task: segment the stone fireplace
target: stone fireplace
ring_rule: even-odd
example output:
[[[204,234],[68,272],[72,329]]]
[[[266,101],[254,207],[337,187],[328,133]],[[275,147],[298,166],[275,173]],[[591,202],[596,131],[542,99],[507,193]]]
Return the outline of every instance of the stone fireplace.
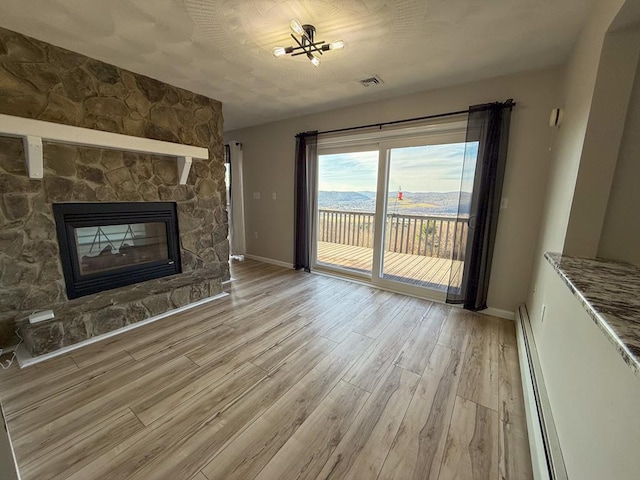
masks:
[[[44,143],[44,176],[37,180],[28,178],[21,139],[0,137],[0,348],[17,343],[16,326],[32,355],[40,355],[221,293],[221,282],[229,278],[221,109],[220,102],[0,28],[0,113],[207,148],[209,159],[194,160],[185,186],[180,184],[175,159],[122,151]],[[171,246],[151,245],[155,240],[149,238],[147,248],[141,248],[142,237],[155,237],[168,224],[164,222],[141,222],[128,218],[123,232],[107,228],[83,230],[94,226],[78,225],[75,233],[84,238],[79,252],[75,252],[79,277],[90,277],[102,268],[109,250],[104,235],[113,243],[110,255],[118,256],[117,262],[138,258],[156,266],[174,261],[172,274],[73,298],[65,281],[65,272],[55,219],[57,205],[88,203],[94,206],[112,203],[144,204],[148,202],[172,203],[178,221],[177,255],[171,254]],[[55,318],[31,325],[25,319],[35,311],[53,309]],[[113,269],[130,268],[119,264]]]

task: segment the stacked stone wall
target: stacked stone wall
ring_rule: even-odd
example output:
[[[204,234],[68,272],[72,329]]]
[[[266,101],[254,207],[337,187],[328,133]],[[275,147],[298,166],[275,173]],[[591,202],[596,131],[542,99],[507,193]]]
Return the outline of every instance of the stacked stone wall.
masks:
[[[179,185],[175,158],[142,155],[129,152],[44,143],[44,179],[28,179],[21,139],[0,137],[0,348],[14,343],[15,322],[36,310],[53,308],[57,318],[26,331],[24,335],[36,354],[43,353],[218,293],[221,280],[229,279],[226,202],[225,197],[221,106],[220,102],[7,30],[0,29],[0,113],[87,128],[209,148],[209,160],[194,160],[186,185]],[[66,296],[52,209],[53,202],[104,202],[108,201],[173,201],[177,203],[183,274],[167,279],[156,280],[70,301]]]

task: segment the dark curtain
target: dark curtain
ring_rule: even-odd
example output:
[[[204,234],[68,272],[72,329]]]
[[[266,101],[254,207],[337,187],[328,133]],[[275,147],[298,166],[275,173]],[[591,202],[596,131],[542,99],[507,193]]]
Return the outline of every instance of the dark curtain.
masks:
[[[462,303],[465,309],[476,311],[485,309],[498,220],[506,160],[511,111],[514,104],[511,99],[504,103],[495,103],[471,106],[469,112],[458,217],[468,216],[468,232],[461,228],[455,230],[453,259],[464,260],[461,282],[459,278],[460,273],[453,269],[447,294],[447,303]],[[469,187],[472,183],[470,201],[466,202],[468,194]]]
[[[317,141],[318,133],[315,131],[296,134],[295,177],[295,237],[294,241],[295,251],[294,267],[296,270],[303,269],[308,272],[310,271],[312,244],[314,236],[313,230],[314,206],[313,196],[315,189],[315,181],[317,158]]]

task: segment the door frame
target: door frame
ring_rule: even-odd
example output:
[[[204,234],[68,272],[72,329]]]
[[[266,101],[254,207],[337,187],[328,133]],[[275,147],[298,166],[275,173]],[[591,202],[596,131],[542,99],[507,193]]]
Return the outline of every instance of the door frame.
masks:
[[[316,182],[314,186],[314,239],[312,243],[311,268],[357,279],[366,282],[383,289],[427,299],[444,302],[447,293],[383,277],[384,247],[384,239],[386,231],[386,222],[390,159],[390,150],[396,148],[466,142],[467,118],[463,120],[452,120],[437,124],[380,131],[318,139],[318,156],[325,154],[361,151],[368,151],[372,148],[378,151],[378,164],[376,190],[376,204],[374,218],[374,240],[372,270],[371,275],[336,266],[317,263],[318,225],[319,218],[318,199],[318,172],[316,172]]]

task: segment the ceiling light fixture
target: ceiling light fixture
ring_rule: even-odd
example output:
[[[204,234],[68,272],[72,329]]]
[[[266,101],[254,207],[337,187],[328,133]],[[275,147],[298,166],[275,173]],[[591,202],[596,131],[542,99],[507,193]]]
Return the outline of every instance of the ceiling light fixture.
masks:
[[[315,34],[316,30],[314,26],[308,24],[302,25],[296,20],[292,20],[290,24],[290,28],[292,32],[291,36],[298,46],[280,47],[275,47],[272,51],[274,57],[278,58],[288,54],[292,56],[302,55],[306,55],[313,65],[317,67],[320,65],[320,60],[317,54],[321,55],[328,50],[336,50],[343,49],[345,45],[344,41],[339,40],[329,43],[322,41],[315,42]]]

